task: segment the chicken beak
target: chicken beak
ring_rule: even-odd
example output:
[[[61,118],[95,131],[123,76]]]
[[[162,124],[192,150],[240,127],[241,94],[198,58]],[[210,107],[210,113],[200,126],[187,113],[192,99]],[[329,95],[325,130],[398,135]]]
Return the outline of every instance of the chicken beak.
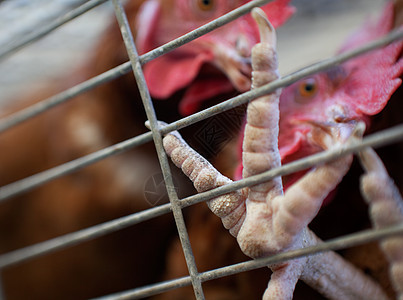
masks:
[[[183,115],[188,115],[197,111],[205,100],[210,99],[226,93],[236,91],[240,93],[250,90],[251,86],[251,74],[252,70],[250,53],[255,41],[247,37],[246,33],[232,30],[224,31],[229,29],[225,27],[215,35],[206,36],[188,45],[193,47],[193,49],[199,48],[201,53],[208,53],[207,59],[200,63],[197,75],[197,79],[190,82],[180,104],[180,113]],[[206,68],[202,69],[202,64],[208,66],[213,66],[213,68]]]
[[[310,121],[303,122],[309,124],[312,128],[308,135],[308,140],[313,144],[325,150],[329,149],[338,145],[342,145],[352,141],[361,139],[365,131],[365,123],[361,121],[353,121],[341,123],[337,122],[323,122],[310,120]]]
[[[211,63],[225,74],[235,89],[239,92],[244,92],[250,89],[251,85],[251,64],[250,51],[253,45],[249,41],[246,36],[241,33],[238,37],[229,43],[217,42],[212,43],[208,46],[214,55],[214,59]]]

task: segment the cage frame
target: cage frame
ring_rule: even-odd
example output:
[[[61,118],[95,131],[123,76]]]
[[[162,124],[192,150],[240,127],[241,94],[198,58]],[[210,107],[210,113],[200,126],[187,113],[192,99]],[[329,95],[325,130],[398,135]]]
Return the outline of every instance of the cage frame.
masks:
[[[166,154],[162,146],[162,136],[223,112],[307,77],[370,51],[387,45],[403,38],[403,30],[397,29],[377,40],[360,47],[305,67],[259,88],[246,92],[206,109],[162,127],[158,126],[157,119],[142,71],[142,65],[232,21],[250,12],[252,8],[268,4],[271,0],[253,0],[230,12],[166,44],[139,56],[135,45],[121,0],[111,0],[129,57],[129,61],[81,83],[14,114],[0,119],[0,134],[10,128],[75,97],[80,94],[132,71],[135,76],[151,128],[148,132],[13,183],[0,187],[0,203],[11,200],[13,196],[26,192],[61,176],[66,175],[113,155],[119,154],[130,149],[152,141],[156,147],[170,202],[119,218],[0,255],[0,275],[2,269],[56,251],[78,244],[168,213],[173,213],[190,275],[175,279],[106,296],[99,299],[136,299],[153,295],[175,288],[192,285],[196,299],[204,299],[202,282],[262,267],[279,262],[325,251],[342,249],[397,235],[403,234],[403,224],[383,229],[370,229],[330,240],[316,246],[285,252],[269,257],[252,260],[200,273],[198,273],[182,212],[184,208],[233,191],[314,166],[352,153],[356,153],[367,147],[379,147],[403,140],[403,124],[367,136],[358,144],[340,146],[309,156],[257,175],[205,192],[180,199],[175,191]],[[48,25],[0,52],[0,61],[13,53],[39,39],[61,26],[108,0],[90,0]],[[0,279],[0,299],[2,297]]]

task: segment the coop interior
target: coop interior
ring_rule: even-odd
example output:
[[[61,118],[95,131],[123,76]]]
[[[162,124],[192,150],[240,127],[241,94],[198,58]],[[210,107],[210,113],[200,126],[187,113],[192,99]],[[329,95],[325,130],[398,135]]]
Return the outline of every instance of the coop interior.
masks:
[[[206,0],[32,0],[2,0],[0,9],[0,299],[365,299],[403,299],[403,174],[402,75],[403,1],[357,0]],[[249,116],[261,113],[253,104],[265,97],[279,101],[279,120],[270,134],[277,143],[269,150],[278,153],[278,165],[248,175],[246,155],[248,135],[244,128]],[[291,198],[289,190],[313,200],[319,194],[315,213],[306,213],[308,205],[296,200],[295,218],[280,219],[279,224],[289,229],[301,220],[300,230],[282,247],[286,230],[263,237],[273,250],[252,255],[244,238],[246,225],[255,214],[262,228],[270,227],[283,206],[273,206],[278,197]],[[251,77],[256,65],[251,48],[266,41],[262,28],[276,35],[277,71],[272,56],[265,56],[276,77],[259,86]],[[168,150],[167,137],[173,138],[193,159],[192,166],[200,162],[227,180],[204,188],[192,185],[202,176],[201,167],[184,173],[178,165],[186,160],[183,153],[176,156]],[[252,210],[255,187],[280,182],[276,197],[267,201],[268,216]],[[213,201],[230,207],[237,200],[244,209],[233,228],[226,217],[212,213]],[[320,180],[334,175],[333,167],[349,157],[353,159],[327,193]],[[250,13],[254,7],[261,7],[275,30],[265,22],[257,23]],[[326,171],[311,182],[301,183],[310,174],[319,174]],[[375,177],[367,189],[363,182],[368,174]],[[241,201],[228,196],[239,193]],[[179,142],[177,131],[187,144]],[[256,142],[255,148],[264,143],[264,139]],[[306,192],[303,184],[308,184],[311,192]]]

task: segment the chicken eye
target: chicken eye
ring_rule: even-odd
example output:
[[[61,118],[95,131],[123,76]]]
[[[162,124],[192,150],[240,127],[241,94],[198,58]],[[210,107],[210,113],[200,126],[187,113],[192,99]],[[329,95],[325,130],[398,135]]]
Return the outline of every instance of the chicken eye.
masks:
[[[317,93],[318,87],[316,80],[312,78],[311,78],[301,82],[298,86],[298,93],[297,102],[303,102],[313,97]]]
[[[213,9],[214,5],[214,0],[197,0],[197,4],[199,9],[203,11],[209,11]]]

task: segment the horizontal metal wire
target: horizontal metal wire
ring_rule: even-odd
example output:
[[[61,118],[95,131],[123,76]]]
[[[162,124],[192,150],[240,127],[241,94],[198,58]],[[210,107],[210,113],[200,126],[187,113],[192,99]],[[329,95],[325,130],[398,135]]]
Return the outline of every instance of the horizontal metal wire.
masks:
[[[359,151],[367,147],[371,147],[375,148],[403,140],[403,124],[398,126],[366,136],[362,141],[354,145],[340,146],[334,148],[287,164],[278,168],[273,169],[258,175],[252,176],[215,189],[188,197],[180,201],[182,208],[202,202],[238,189],[250,186],[270,180],[277,176],[289,174],[335,159],[347,154]],[[0,269],[19,263],[59,250],[79,244],[128,227],[157,217],[170,212],[171,208],[171,204],[166,204],[155,207],[140,212],[68,234],[40,243],[13,251],[0,256]]]
[[[28,45],[40,39],[56,29],[79,16],[109,0],[91,0],[74,9],[68,12],[64,15],[49,23],[45,26],[34,32],[24,37],[17,41],[13,42],[6,47],[0,51],[0,61],[4,59],[10,55],[15,53],[19,50]]]
[[[393,31],[384,37],[363,46],[311,65],[261,87],[247,92],[209,108],[201,111],[172,123],[160,129],[161,133],[165,134],[171,131],[180,129],[248,102],[256,98],[274,91],[279,88],[287,86],[303,78],[332,67],[367,52],[384,46],[403,38],[403,29]],[[0,203],[12,197],[32,189],[61,176],[66,175],[106,158],[123,152],[146,143],[152,140],[151,131],[85,156],[18,181],[0,188]]]
[[[403,234],[403,224],[397,225],[386,228],[374,230],[367,230],[360,232],[347,235],[324,242],[317,245],[285,252],[268,257],[256,259],[200,273],[200,277],[203,282],[237,274],[243,272],[249,271],[298,258],[312,255],[327,251],[339,250],[356,246]],[[184,277],[147,286],[107,296],[95,298],[99,300],[112,300],[135,299],[139,299],[159,294],[174,289],[190,285],[190,276]]]
[[[0,256],[0,269],[1,269],[38,257],[85,242],[128,227],[162,215],[170,212],[170,204],[166,204],[123,217],[91,227],[58,237],[30,246],[7,253]]]
[[[130,61],[122,64],[84,82],[27,108],[17,112],[0,120],[0,133],[47,110],[57,105],[65,102],[84,92],[94,88],[97,86],[110,81],[128,73],[131,69]],[[184,35],[161,46],[141,56],[140,61],[142,65],[185,44],[222,26],[249,12],[252,8],[263,5],[273,0],[254,0],[242,6]]]
[[[217,188],[209,191],[185,198],[182,202],[185,207],[194,204],[196,198],[198,203],[245,187],[248,187],[268,181],[278,176],[282,176],[290,174],[316,166],[352,153],[356,153],[368,147],[376,148],[398,142],[403,140],[403,124],[397,126],[369,135],[363,138],[363,140],[352,145],[340,145],[329,150],[317,153],[309,156],[286,164],[280,167],[272,169],[263,173],[245,178]]]

